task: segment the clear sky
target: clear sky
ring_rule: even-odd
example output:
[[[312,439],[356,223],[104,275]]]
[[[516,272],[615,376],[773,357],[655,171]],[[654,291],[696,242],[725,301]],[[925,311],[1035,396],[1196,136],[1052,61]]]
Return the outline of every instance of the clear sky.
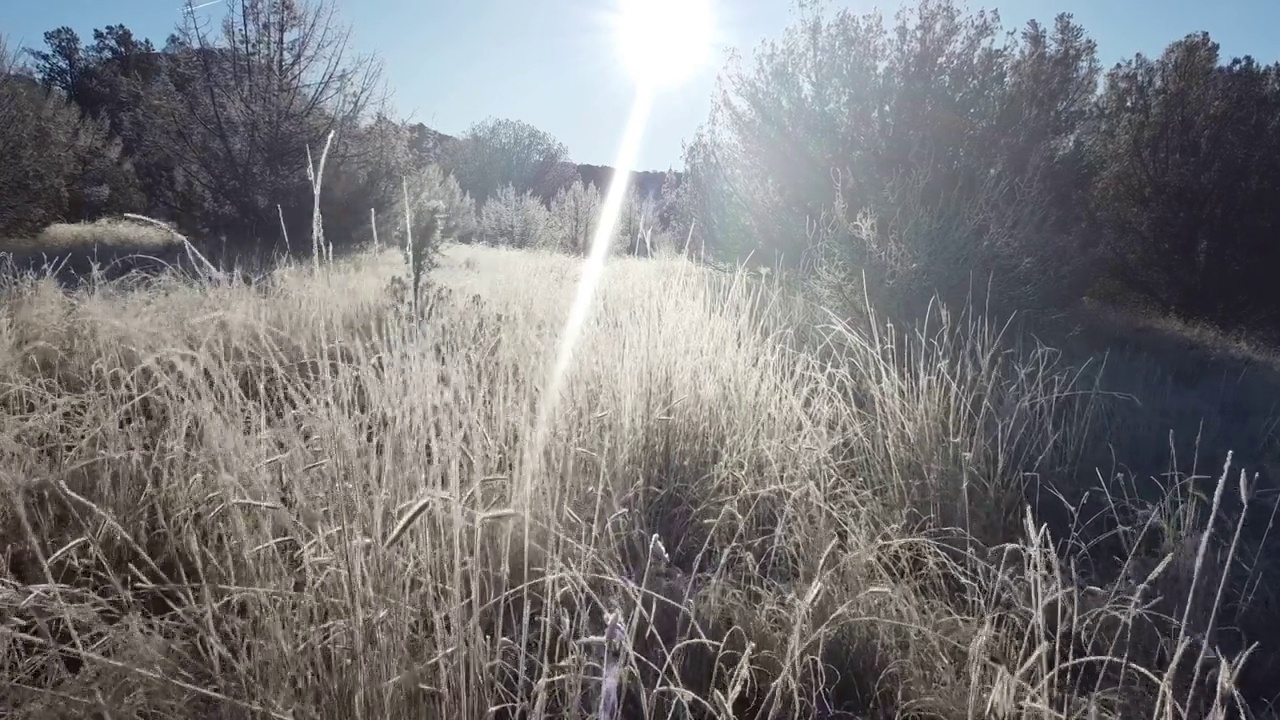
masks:
[[[400,112],[446,133],[459,134],[473,122],[491,116],[521,119],[548,131],[567,144],[575,161],[611,165],[633,89],[614,52],[607,18],[614,0],[336,0],[343,18],[353,26],[359,49],[377,52],[384,60],[387,78]],[[1208,30],[1228,56],[1250,54],[1265,62],[1280,60],[1280,0],[968,0],[971,7],[998,7],[1007,28],[1033,18],[1048,21],[1059,11],[1072,12],[1098,42],[1104,67],[1138,51],[1156,54],[1170,41],[1197,30]],[[160,46],[179,18],[183,0],[0,0],[0,29],[14,45],[40,45],[43,31],[66,24],[88,39],[93,28],[121,22]],[[708,115],[717,62],[659,98],[645,140],[639,166],[657,170],[680,167],[681,144]],[[719,30],[723,44],[749,50],[764,38],[778,35],[790,19],[791,0],[716,0]],[[896,0],[832,0],[832,5],[892,14],[900,5]]]

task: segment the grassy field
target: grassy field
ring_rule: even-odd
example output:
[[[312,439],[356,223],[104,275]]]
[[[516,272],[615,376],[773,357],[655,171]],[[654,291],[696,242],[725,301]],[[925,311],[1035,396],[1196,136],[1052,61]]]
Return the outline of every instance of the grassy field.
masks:
[[[1071,369],[1059,353],[964,314],[939,313],[918,333],[874,322],[854,328],[774,287],[671,259],[611,261],[546,432],[535,432],[559,333],[572,301],[579,265],[567,256],[457,246],[446,248],[425,312],[415,318],[403,298],[402,264],[394,255],[353,257],[321,270],[281,270],[267,289],[166,282],[143,289],[88,288],[68,297],[50,283],[27,284],[6,297],[0,321],[0,526],[8,565],[0,582],[0,714],[18,718],[888,718],[1229,717],[1276,717],[1268,705],[1280,664],[1270,525],[1276,502],[1251,472],[1268,458],[1276,427],[1260,381],[1230,391],[1257,415],[1206,425],[1199,469],[1167,439],[1172,416],[1224,408],[1225,384],[1178,409],[1180,386],[1130,348],[1101,372]],[[1164,449],[1125,473],[1115,449],[1149,452]],[[1226,448],[1248,455],[1248,476],[1227,465]]]

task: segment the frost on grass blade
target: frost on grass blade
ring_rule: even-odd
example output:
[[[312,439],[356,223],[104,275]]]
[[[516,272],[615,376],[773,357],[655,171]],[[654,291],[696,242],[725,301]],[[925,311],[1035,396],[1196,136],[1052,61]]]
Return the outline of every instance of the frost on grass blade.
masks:
[[[603,674],[600,703],[598,716],[599,720],[617,720],[620,716],[620,705],[622,662],[622,655],[625,644],[626,630],[619,612],[615,610],[608,616],[603,645]]]

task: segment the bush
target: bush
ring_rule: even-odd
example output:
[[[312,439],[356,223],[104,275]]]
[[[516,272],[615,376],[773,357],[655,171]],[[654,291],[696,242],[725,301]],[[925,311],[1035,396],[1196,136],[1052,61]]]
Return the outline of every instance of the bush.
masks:
[[[975,304],[997,314],[1037,312],[1043,322],[1073,307],[1085,293],[1091,257],[1082,253],[1070,254],[1065,247],[1028,247],[1044,240],[1043,210],[1032,197],[1022,201],[1005,196],[1016,191],[992,177],[986,189],[971,193],[951,193],[947,198],[928,199],[926,171],[913,169],[886,185],[884,194],[854,213],[839,196],[810,226],[809,245],[802,269],[829,306],[851,313],[872,306],[890,318],[920,319],[936,301],[955,308]]]
[[[472,243],[480,231],[473,200],[462,189],[457,180],[437,165],[430,165],[412,174],[406,181],[408,203],[414,218],[413,233],[415,240],[431,232],[427,218],[433,212],[441,219],[440,233],[443,238],[464,243]],[[399,220],[392,229],[403,234],[403,209],[399,209]]]
[[[599,222],[602,199],[596,187],[578,180],[560,191],[552,201],[551,210],[554,228],[557,242],[553,243],[560,250],[576,255],[585,255],[589,250]]]
[[[724,77],[725,99],[687,152],[689,171],[681,189],[684,207],[699,223],[699,231],[721,257],[803,268],[817,256],[840,261],[830,281],[857,287],[862,275],[904,304],[938,294],[957,307],[966,301],[972,284],[984,290],[993,275],[992,299],[1001,309],[1056,308],[1077,295],[1079,205],[1075,194],[1081,169],[1077,140],[1099,71],[1092,42],[1064,16],[1050,30],[1030,23],[1019,41],[998,42],[998,16],[986,13],[966,14],[949,0],[936,0],[903,11],[892,29],[876,15],[859,16],[845,9],[829,17],[811,6],[780,42],[769,42],[758,50],[754,65],[731,68]]]
[[[1173,43],[1158,57],[1137,56],[1109,71],[1098,105],[1098,122],[1090,150],[1097,169],[1091,196],[1098,234],[1107,249],[1108,275],[1129,296],[1154,303],[1163,314],[1210,322],[1226,328],[1273,332],[1280,321],[1280,304],[1275,293],[1267,291],[1280,266],[1273,251],[1280,222],[1280,204],[1275,201],[1280,183],[1280,64],[1265,66],[1248,57],[1227,62],[1207,33],[1196,33]]]
[[[481,237],[486,244],[507,246],[515,248],[554,247],[559,243],[550,211],[532,193],[517,194],[513,187],[507,186],[500,189],[485,203],[481,212]]]
[[[46,93],[28,77],[18,74],[0,74],[0,191],[0,238],[30,236],[53,222],[93,219],[111,212],[136,210],[143,201],[130,165],[122,155],[119,143],[111,139],[104,124],[81,116],[79,109],[55,93]]]
[[[550,246],[570,254],[583,255],[589,251],[601,219],[603,199],[595,186],[577,181],[557,194],[551,204]],[[651,198],[639,196],[634,188],[624,197],[610,242],[610,252],[616,255],[651,255],[664,245],[670,245],[671,241],[659,229],[657,205]]]
[[[658,216],[656,203],[649,196],[641,197],[635,188],[631,188],[625,197],[621,206],[613,239],[613,252],[617,254],[647,256],[652,254],[653,235],[658,226]]]

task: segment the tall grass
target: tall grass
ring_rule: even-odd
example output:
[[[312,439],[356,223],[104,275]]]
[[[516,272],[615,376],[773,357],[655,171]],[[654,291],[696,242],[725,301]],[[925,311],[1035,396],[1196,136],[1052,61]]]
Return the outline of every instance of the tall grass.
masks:
[[[123,248],[138,251],[166,249],[176,243],[174,233],[158,227],[125,219],[109,218],[90,223],[59,223],[49,226],[34,238],[0,238],[0,253],[10,253],[20,256],[36,253],[56,254],[99,246],[105,249]]]
[[[0,329],[0,521],[8,561],[0,596],[9,620],[0,626],[1,708],[15,716],[368,718],[1201,717],[1262,701],[1245,669],[1264,666],[1270,645],[1251,650],[1225,636],[1279,617],[1266,594],[1268,521],[1246,536],[1243,520],[1268,509],[1250,484],[1226,469],[1204,506],[1179,484],[1151,503],[1096,479],[1093,459],[1109,397],[1045,346],[1016,351],[989,320],[939,310],[923,328],[853,327],[749,277],[711,275],[677,259],[611,262],[538,459],[526,454],[558,328],[574,295],[575,261],[544,253],[450,247],[420,312],[388,293],[404,263],[390,253],[281,272],[268,291],[169,282],[133,292],[63,292],[38,284],[6,298]],[[1108,493],[1100,512],[1082,488]],[[1098,530],[1090,512],[1114,519]]]

